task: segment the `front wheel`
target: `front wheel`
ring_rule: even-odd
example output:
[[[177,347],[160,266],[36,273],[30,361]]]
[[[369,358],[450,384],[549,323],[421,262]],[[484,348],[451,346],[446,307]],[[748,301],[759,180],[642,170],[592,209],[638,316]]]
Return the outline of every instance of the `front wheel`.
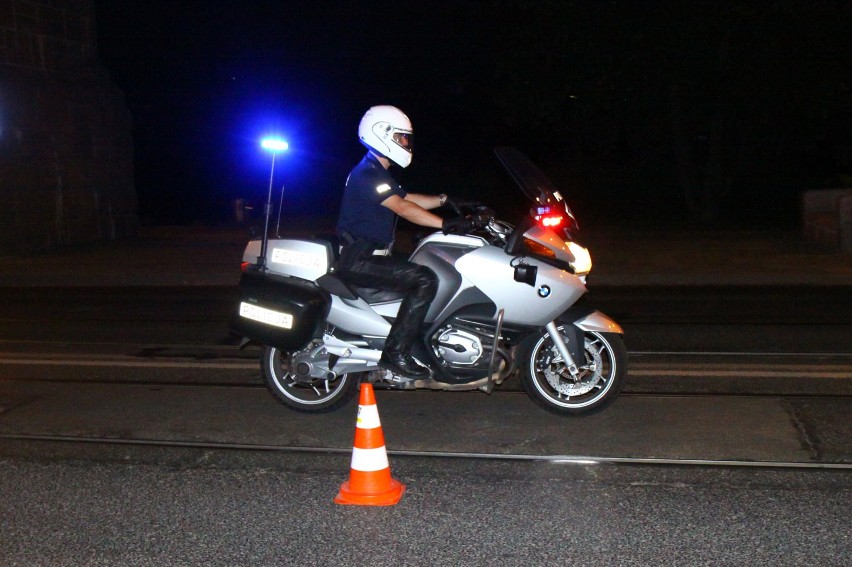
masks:
[[[623,340],[619,334],[588,331],[584,333],[584,360],[575,361],[579,371],[578,376],[572,376],[547,331],[543,331],[527,342],[528,348],[524,350],[521,376],[524,389],[537,404],[552,412],[564,415],[587,415],[605,408],[619,395],[625,375],[627,355]],[[564,337],[564,324],[557,327]]]
[[[314,344],[303,350],[293,353],[283,352],[277,348],[265,345],[261,359],[261,366],[263,377],[270,392],[276,400],[294,410],[305,413],[322,413],[334,411],[346,405],[356,394],[360,377],[359,373],[328,375],[318,378],[312,377],[305,369],[310,370],[312,364],[327,362],[327,356],[321,344]]]

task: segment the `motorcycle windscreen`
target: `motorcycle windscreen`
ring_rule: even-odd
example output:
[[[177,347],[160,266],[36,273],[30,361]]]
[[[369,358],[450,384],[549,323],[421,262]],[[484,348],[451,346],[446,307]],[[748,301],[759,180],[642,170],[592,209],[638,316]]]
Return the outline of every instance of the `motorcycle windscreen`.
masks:
[[[314,338],[321,337],[331,303],[329,295],[312,282],[260,272],[244,272],[239,283],[240,297],[230,327],[231,331],[262,344],[276,347],[286,351],[295,351],[304,347]]]

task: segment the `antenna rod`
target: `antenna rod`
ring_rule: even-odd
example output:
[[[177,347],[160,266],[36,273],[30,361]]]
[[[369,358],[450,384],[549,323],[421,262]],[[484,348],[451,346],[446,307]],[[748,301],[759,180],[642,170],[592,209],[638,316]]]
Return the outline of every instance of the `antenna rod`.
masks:
[[[262,237],[261,249],[257,264],[261,271],[265,271],[266,267],[266,257],[268,241],[268,235],[269,223],[271,215],[272,206],[271,202],[272,194],[272,186],[274,174],[275,152],[273,152],[267,201],[264,206],[264,212],[265,218],[264,231]]]

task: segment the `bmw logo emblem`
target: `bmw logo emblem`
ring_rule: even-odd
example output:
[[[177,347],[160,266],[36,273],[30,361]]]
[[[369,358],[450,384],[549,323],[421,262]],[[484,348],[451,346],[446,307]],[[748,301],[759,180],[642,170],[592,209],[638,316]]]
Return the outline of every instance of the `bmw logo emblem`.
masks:
[[[541,285],[538,290],[538,294],[541,298],[545,298],[549,296],[551,292],[551,288],[547,285]]]

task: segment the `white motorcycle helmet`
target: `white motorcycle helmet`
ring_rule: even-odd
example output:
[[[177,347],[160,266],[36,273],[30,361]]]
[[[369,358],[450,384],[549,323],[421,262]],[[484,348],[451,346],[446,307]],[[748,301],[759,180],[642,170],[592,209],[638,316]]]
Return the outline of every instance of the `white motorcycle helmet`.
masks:
[[[402,111],[395,107],[387,105],[371,107],[361,119],[358,131],[359,139],[363,144],[401,167],[405,168],[412,162],[413,130],[410,120]]]

